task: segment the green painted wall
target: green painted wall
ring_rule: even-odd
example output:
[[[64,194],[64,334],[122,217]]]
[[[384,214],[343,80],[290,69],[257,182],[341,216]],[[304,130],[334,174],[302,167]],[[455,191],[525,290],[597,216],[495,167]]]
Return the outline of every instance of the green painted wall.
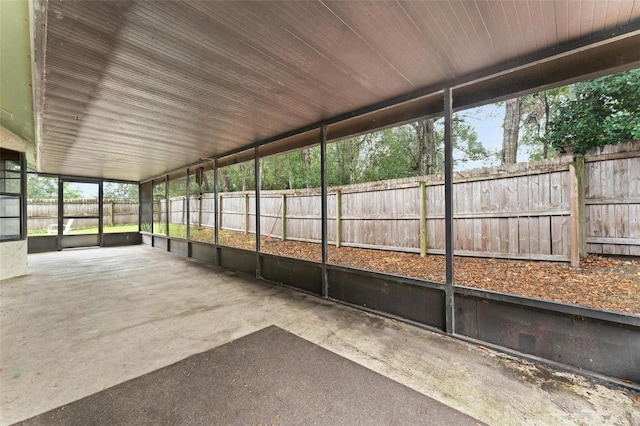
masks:
[[[27,142],[28,159],[31,166],[35,164],[34,149],[35,143],[33,98],[32,89],[30,27],[29,4],[27,0],[0,0],[0,109],[0,125],[17,135]]]

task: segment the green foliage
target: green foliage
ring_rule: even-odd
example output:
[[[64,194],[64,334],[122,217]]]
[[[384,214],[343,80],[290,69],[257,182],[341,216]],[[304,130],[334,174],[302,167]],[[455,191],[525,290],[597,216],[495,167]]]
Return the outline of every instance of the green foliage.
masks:
[[[165,181],[160,183],[155,183],[154,182],[152,191],[153,193],[153,199],[156,201],[166,199],[166,185]]]
[[[28,174],[27,181],[27,197],[30,199],[49,199],[58,200],[58,180],[56,177],[44,176],[40,176],[36,174]],[[80,190],[73,188],[71,183],[65,182],[63,186],[65,199],[78,199],[84,197]]]
[[[27,197],[30,199],[58,199],[58,179],[51,177],[41,176],[34,174],[28,174],[27,181]]]
[[[615,74],[575,84],[572,95],[561,99],[551,115],[547,134],[543,138],[558,149],[573,145],[573,152],[583,153],[594,147],[610,144],[616,144],[630,140],[640,139],[640,68],[631,71]]]
[[[138,186],[135,184],[120,183],[112,182],[105,182],[103,186],[103,198],[106,200],[138,200]]]
[[[219,173],[220,185],[220,191],[225,192],[246,191],[255,190],[254,175],[254,163],[252,161],[232,165],[220,169]]]
[[[415,123],[395,127],[327,144],[327,182],[329,186],[334,186],[416,176],[420,175],[421,163],[425,143],[432,143],[433,165],[429,169],[432,174],[442,172],[444,163],[443,147],[444,131],[442,121],[427,120],[430,124],[429,131],[432,132],[428,138],[420,138],[420,130],[426,128]],[[316,188],[320,186],[320,148],[316,146],[260,159],[261,190]],[[492,156],[479,142],[474,128],[466,123],[463,117],[457,117],[453,123],[454,146],[458,153],[456,161],[462,162],[488,158]],[[220,168],[220,190],[226,192],[231,191],[254,190],[253,163],[248,162]]]
[[[546,90],[521,97],[521,107],[522,115],[519,144],[527,151],[529,161],[534,161],[556,157],[557,155],[556,151],[551,148],[549,140],[545,136],[548,132],[550,116],[559,106],[562,100],[571,95],[572,91],[572,86],[562,86],[562,87]]]
[[[182,177],[175,179],[169,179],[169,197],[171,198],[180,197],[184,197],[186,194],[186,177]]]
[[[261,188],[265,190],[280,189],[295,189],[316,187],[320,186],[320,151],[319,147],[312,147],[261,159],[260,163],[261,181]]]

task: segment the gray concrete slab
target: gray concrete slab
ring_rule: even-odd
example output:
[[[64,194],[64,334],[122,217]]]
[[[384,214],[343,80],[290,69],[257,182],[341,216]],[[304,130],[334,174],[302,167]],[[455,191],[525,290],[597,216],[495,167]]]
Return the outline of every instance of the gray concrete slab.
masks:
[[[177,363],[123,383],[21,422],[19,426],[92,425],[199,425],[272,424],[327,425],[414,424],[438,426],[445,424],[480,426],[480,422],[426,396],[275,326],[269,327],[200,354],[193,355]]]
[[[628,425],[640,424],[640,404],[633,393],[605,386],[593,380],[532,363],[435,333],[266,283],[243,277],[145,246],[102,249],[70,250],[29,256],[30,275],[0,282],[0,402],[1,424],[8,424],[28,418],[172,364],[194,354],[206,351],[271,325],[275,325],[488,424],[609,424]]]

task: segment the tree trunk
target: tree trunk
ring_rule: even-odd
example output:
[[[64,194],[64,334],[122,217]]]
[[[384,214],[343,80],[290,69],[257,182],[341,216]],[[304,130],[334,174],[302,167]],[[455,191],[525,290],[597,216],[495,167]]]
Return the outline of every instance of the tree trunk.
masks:
[[[357,157],[356,159],[357,154],[357,150],[355,144],[355,139],[349,143],[349,179],[348,184],[354,184],[356,181],[356,165]]]
[[[243,192],[247,190],[248,185],[247,184],[247,179],[248,181],[245,171],[245,164],[240,164],[238,167],[239,172],[241,179],[242,190]]]
[[[506,100],[503,128],[504,130],[503,137],[502,164],[515,164],[517,160],[518,139],[519,133],[519,127],[521,116],[521,103],[519,98]]]
[[[418,145],[418,172],[420,176],[436,173],[438,171],[437,158],[437,145],[438,145],[434,129],[434,119],[426,119],[415,123],[413,127],[416,134]]]
[[[305,187],[310,189],[311,185],[310,172],[311,166],[311,162],[310,149],[308,148],[303,148],[301,151],[305,181]]]
[[[222,183],[223,191],[221,192],[229,192],[230,188],[230,180],[226,169],[221,169],[220,172],[222,179]]]
[[[548,133],[548,129],[550,117],[549,118],[550,110],[550,105],[548,96],[545,90],[543,97],[545,114],[544,129],[544,134],[547,135]],[[543,158],[548,160],[549,156],[549,141],[545,138],[543,142]]]

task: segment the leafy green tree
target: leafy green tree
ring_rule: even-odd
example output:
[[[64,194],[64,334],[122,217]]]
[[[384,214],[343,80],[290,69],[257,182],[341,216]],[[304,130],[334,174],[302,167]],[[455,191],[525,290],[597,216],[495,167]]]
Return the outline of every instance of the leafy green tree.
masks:
[[[47,176],[41,176],[34,174],[29,174],[27,180],[27,195],[29,199],[58,199],[58,178]],[[83,194],[78,189],[72,188],[71,183],[65,182],[63,186],[65,199],[75,199],[82,198]]]
[[[591,148],[608,144],[616,144],[630,140],[640,140],[640,68],[630,71],[614,74],[588,81],[581,82],[574,85],[571,95],[561,100],[558,106],[551,115],[547,132],[543,138],[557,149],[563,150],[567,147],[573,147],[574,152],[583,153]]]
[[[178,177],[180,178],[169,179],[169,197],[171,198],[180,197],[184,197],[186,194],[186,177]]]
[[[224,167],[220,169],[220,177],[221,191],[225,192],[246,191],[255,189],[254,176],[254,163],[251,161]]]
[[[58,199],[58,182],[57,178],[36,175],[34,174],[29,174],[27,180],[27,195],[29,199]]]
[[[525,148],[528,154],[529,160],[538,160],[552,158],[556,156],[556,151],[551,148],[549,139],[545,137],[549,130],[549,124],[551,115],[559,106],[561,100],[569,96],[572,90],[572,86],[564,86],[562,87],[546,90],[521,97],[522,109],[522,121],[521,128],[520,145]]]
[[[375,149],[376,142],[375,133],[369,133],[364,135],[351,138],[331,143],[327,147],[327,180],[329,186],[342,185],[360,183],[364,181],[364,175],[367,167],[370,163],[369,157]]]
[[[327,151],[328,163],[328,177],[329,185],[340,185],[425,175],[444,172],[444,125],[442,120],[425,119],[410,124],[399,126],[330,144]],[[479,140],[475,128],[467,123],[463,115],[456,115],[452,124],[454,155],[454,165],[470,161],[487,160],[492,159],[496,154],[486,149]]]
[[[261,159],[260,163],[261,173],[261,188],[265,190],[284,189],[295,189],[316,187],[320,185],[320,173],[319,169],[320,161],[320,154],[319,147],[314,147],[310,148],[304,148],[300,150],[272,156]]]
[[[109,200],[138,200],[138,187],[136,184],[132,184],[112,182],[105,182],[103,186],[103,198]]]

